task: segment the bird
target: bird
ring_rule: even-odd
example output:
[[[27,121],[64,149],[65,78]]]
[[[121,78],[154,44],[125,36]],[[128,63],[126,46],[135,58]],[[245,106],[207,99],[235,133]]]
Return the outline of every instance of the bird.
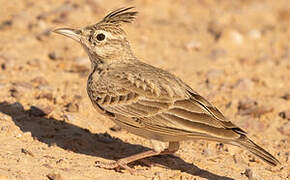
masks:
[[[138,13],[133,7],[126,7],[114,10],[97,23],[80,28],[57,28],[53,32],[66,36],[78,42],[86,52],[89,57],[91,64],[91,71],[87,81],[87,93],[94,107],[98,113],[102,114],[110,119],[123,129],[133,134],[149,139],[152,145],[152,149],[116,160],[111,160],[108,162],[96,162],[98,167],[108,169],[118,169],[123,168],[134,174],[134,169],[128,166],[129,163],[149,157],[158,155],[171,154],[175,153],[179,148],[181,141],[192,140],[204,140],[213,141],[236,146],[246,149],[258,157],[269,165],[276,166],[281,163],[276,158],[250,139],[245,131],[234,124],[227,118],[212,104],[179,78],[171,73],[164,70],[145,63],[137,58],[132,50],[122,25],[126,23],[131,23],[135,20]]]

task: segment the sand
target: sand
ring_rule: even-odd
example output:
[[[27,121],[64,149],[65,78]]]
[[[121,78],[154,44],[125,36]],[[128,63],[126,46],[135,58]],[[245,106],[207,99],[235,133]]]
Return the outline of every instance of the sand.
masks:
[[[85,180],[100,179],[104,180],[167,179],[182,180],[193,179],[198,180],[202,179],[219,180],[244,179],[259,180],[263,179],[284,180],[290,177],[289,151],[290,147],[290,36],[290,8],[288,0],[201,1],[197,0],[167,1],[130,1],[95,0],[63,1],[54,0],[40,1],[0,0],[0,180]],[[126,169],[119,172],[97,168],[95,162],[121,158],[151,148],[150,141],[119,129],[111,121],[94,110],[86,93],[86,82],[90,69],[90,61],[80,45],[67,38],[50,32],[51,29],[58,27],[80,27],[97,22],[108,12],[117,8],[132,5],[140,12],[135,23],[124,26],[132,47],[139,58],[145,62],[172,72],[182,79],[221,110],[227,118],[248,132],[250,138],[266,149],[281,161],[282,165],[278,167],[271,167],[243,149],[218,143],[199,140],[182,142],[180,150],[173,156],[159,156],[146,159],[150,164],[138,161],[129,165],[135,169],[143,172],[143,176],[131,175]]]

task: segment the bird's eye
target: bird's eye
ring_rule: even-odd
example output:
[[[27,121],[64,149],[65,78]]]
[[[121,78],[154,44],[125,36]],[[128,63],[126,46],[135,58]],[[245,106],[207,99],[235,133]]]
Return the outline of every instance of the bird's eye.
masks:
[[[98,41],[103,41],[105,39],[105,35],[102,33],[101,33],[96,36],[96,37]]]

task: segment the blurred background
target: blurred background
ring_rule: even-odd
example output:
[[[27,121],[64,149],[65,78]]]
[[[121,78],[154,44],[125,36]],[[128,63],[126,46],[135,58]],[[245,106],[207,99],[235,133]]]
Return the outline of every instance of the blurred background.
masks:
[[[150,177],[162,179],[270,179],[289,179],[290,119],[290,6],[288,0],[238,0],[234,1],[218,0],[189,0],[171,1],[161,0],[157,1],[149,0],[138,1],[128,0],[119,1],[105,0],[44,0],[40,1],[28,0],[0,0],[0,163],[0,179],[57,179],[146,179]],[[86,93],[86,85],[87,77],[90,72],[90,63],[86,54],[79,44],[69,39],[50,32],[53,28],[66,27],[76,28],[96,23],[112,10],[133,5],[139,13],[135,23],[123,26],[136,56],[145,62],[169,71],[179,77],[214,104],[233,122],[248,132],[251,138],[270,152],[282,162],[282,166],[278,168],[271,168],[252,155],[238,148],[213,142],[193,141],[182,143],[181,149],[175,154],[179,157],[155,157],[149,159],[159,165],[148,167],[141,163],[134,164],[136,169],[144,169],[148,177],[130,175],[126,170],[122,173],[96,168],[94,164],[96,160],[116,159],[141,151],[150,146],[150,142],[121,130],[106,118],[95,112]]]

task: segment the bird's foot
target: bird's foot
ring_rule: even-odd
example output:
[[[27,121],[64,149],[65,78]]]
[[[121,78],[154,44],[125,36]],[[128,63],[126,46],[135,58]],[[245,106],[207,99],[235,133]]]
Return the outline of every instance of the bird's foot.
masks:
[[[96,161],[96,166],[101,168],[108,169],[113,169],[120,172],[122,168],[129,171],[131,174],[135,175],[137,174],[136,170],[133,169],[128,166],[126,162],[121,161],[123,160],[118,160],[116,161],[112,160],[108,162],[106,162]]]

